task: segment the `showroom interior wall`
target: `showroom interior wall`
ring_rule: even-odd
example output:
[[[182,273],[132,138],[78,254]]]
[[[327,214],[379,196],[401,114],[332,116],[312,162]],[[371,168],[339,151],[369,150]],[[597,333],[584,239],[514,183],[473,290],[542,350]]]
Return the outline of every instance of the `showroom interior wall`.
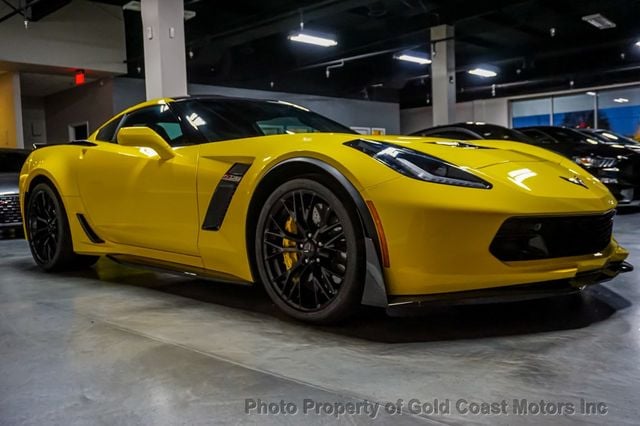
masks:
[[[46,122],[46,117],[44,97],[30,96],[22,96],[22,111],[23,133],[24,147],[30,147],[37,143],[47,143]]]
[[[191,95],[216,95],[262,99],[276,99],[296,103],[351,127],[380,127],[385,128],[388,134],[397,134],[400,130],[400,112],[398,103],[372,101],[280,92],[255,90],[196,84],[190,84],[188,88]],[[137,103],[145,100],[145,89],[144,80],[128,78],[117,78],[113,80],[114,88],[114,111],[120,111]]]
[[[75,0],[41,20],[31,23],[25,29],[24,18],[19,14],[3,21],[0,27],[0,72],[9,71],[3,77],[0,141],[0,146],[4,144],[22,146],[42,142],[68,141],[68,124],[89,119],[90,125],[97,125],[99,119],[105,118],[104,101],[111,107],[111,95],[105,100],[96,96],[96,106],[87,100],[90,98],[85,87],[47,97],[39,94],[40,90],[51,89],[52,81],[67,80],[72,85],[75,70],[85,70],[88,81],[103,79],[108,82],[112,76],[127,73],[123,14],[120,6],[79,0]],[[7,77],[13,74],[17,82],[17,97],[10,108],[6,98]],[[13,127],[4,126],[5,118],[12,114],[17,124]],[[10,4],[0,3],[0,12],[3,16],[11,12]],[[69,119],[70,123],[58,121],[62,119]],[[61,111],[56,111],[56,106],[61,106]],[[113,112],[110,108],[106,116]],[[22,79],[22,98],[20,95]]]
[[[69,126],[87,122],[90,132],[96,129],[105,121],[113,115],[113,79],[103,79],[54,94],[44,98],[44,105],[45,109],[47,142],[52,144],[69,141]]]
[[[8,72],[4,73],[0,72],[0,147],[23,147],[21,127],[22,129],[22,123],[21,114],[16,114],[16,111],[21,111],[21,103],[19,74]]]
[[[456,104],[455,115],[455,122],[478,121],[509,126],[509,98],[495,98],[458,103]],[[433,120],[432,107],[427,107],[410,108],[400,110],[400,126],[402,133],[406,134],[424,129],[432,126]]]
[[[14,67],[30,67],[32,71],[37,71],[39,67],[58,67],[69,72],[69,68],[92,70],[108,73],[119,74],[126,73],[125,54],[124,23],[121,8],[87,1],[75,0],[70,4],[63,7],[40,21],[32,23],[25,29],[23,18],[19,15],[5,21],[0,26],[0,68],[6,63],[19,64]]]

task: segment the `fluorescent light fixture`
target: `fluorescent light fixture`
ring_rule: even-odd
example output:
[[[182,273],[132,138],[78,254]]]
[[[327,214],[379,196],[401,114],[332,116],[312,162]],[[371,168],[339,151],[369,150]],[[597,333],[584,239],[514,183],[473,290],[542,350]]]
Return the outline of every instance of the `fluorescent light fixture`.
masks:
[[[495,71],[479,67],[469,70],[468,73],[470,74],[478,76],[485,78],[493,77],[497,76],[497,72]]]
[[[300,31],[289,35],[288,39],[292,41],[315,45],[325,47],[332,47],[337,45],[339,43],[328,35],[314,34],[304,31]]]
[[[425,53],[410,51],[408,52],[404,52],[393,57],[399,60],[410,62],[422,65],[427,65],[432,63],[432,62]]]
[[[620,98],[615,98],[613,101],[617,103],[626,103],[630,101],[626,98],[618,97]]]
[[[586,92],[586,95],[592,96],[596,96],[597,94],[597,93],[593,91],[590,91]]]
[[[601,14],[597,13],[597,14],[588,15],[582,17],[582,20],[601,30],[615,28],[616,24]]]

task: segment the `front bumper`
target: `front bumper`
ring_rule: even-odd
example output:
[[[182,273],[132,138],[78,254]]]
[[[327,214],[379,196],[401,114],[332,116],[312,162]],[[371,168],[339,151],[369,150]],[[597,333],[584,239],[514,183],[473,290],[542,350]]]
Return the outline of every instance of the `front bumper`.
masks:
[[[593,190],[563,182],[558,176],[551,176],[548,183],[544,181],[538,188],[529,183],[529,189],[515,189],[506,185],[496,185],[490,190],[472,189],[433,184],[405,178],[389,181],[366,189],[363,193],[364,198],[372,201],[380,217],[387,244],[390,266],[382,269],[388,302],[401,297],[432,296],[440,298],[447,294],[489,289],[499,290],[511,286],[572,280],[594,271],[602,271],[626,259],[629,253],[612,238],[608,246],[600,251],[588,254],[533,260],[502,261],[491,253],[490,246],[502,224],[512,217],[548,217],[604,214],[615,207],[615,200],[604,187]]]
[[[417,296],[399,296],[390,298],[387,307],[387,313],[392,316],[400,316],[412,310],[437,306],[483,304],[502,302],[512,302],[567,295],[578,293],[588,286],[605,282],[615,278],[618,274],[629,272],[634,269],[632,265],[626,262],[613,262],[600,269],[579,274],[572,279],[529,284],[508,286],[496,288]]]

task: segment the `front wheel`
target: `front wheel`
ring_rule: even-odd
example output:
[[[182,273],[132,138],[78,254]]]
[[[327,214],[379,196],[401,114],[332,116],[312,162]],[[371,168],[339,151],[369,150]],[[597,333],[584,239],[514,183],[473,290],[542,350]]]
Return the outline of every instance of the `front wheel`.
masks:
[[[278,307],[288,314],[300,320],[317,323],[331,323],[343,319],[357,308],[362,294],[364,265],[364,248],[362,231],[356,214],[345,206],[345,202],[324,185],[315,180],[298,178],[281,185],[267,198],[258,220],[255,247],[257,269],[267,292]]]
[[[27,236],[32,255],[37,264],[46,271],[52,271],[68,269],[75,269],[92,265],[97,261],[98,257],[79,255],[73,252],[72,240],[66,213],[62,202],[53,188],[44,182],[35,186],[30,193],[26,205],[26,222]]]

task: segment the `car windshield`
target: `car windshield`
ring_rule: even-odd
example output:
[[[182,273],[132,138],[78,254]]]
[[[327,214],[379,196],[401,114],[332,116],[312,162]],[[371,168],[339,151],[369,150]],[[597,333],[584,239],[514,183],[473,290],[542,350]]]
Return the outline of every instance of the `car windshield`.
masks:
[[[302,107],[281,101],[256,101],[225,99],[199,99],[182,102],[182,109],[188,123],[199,130],[208,141],[214,141],[270,135],[284,134],[326,132],[333,133],[356,133],[349,128]]]
[[[10,151],[6,151],[0,150],[0,173],[19,173],[25,161],[28,156],[28,152]]]
[[[471,128],[474,132],[479,133],[484,139],[503,140],[522,142],[531,142],[530,138],[519,131],[496,125],[484,124],[477,124]]]
[[[542,130],[560,143],[575,144],[583,144],[588,143],[593,144],[597,144],[598,140],[592,136],[586,135],[576,130],[563,128],[559,127],[549,127]]]

